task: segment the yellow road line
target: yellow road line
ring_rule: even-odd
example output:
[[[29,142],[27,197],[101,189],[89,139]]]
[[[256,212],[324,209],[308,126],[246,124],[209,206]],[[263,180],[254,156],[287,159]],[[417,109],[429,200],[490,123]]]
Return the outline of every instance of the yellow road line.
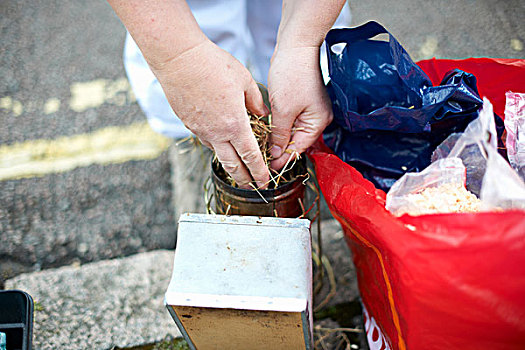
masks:
[[[93,164],[102,164],[121,163],[133,160],[144,160],[153,159],[157,157],[168,148],[172,140],[156,133],[144,122],[122,127],[109,127],[87,134],[81,134],[68,137],[62,137],[52,140],[41,139],[28,141],[11,145],[0,146],[0,181],[4,180],[25,178],[69,171],[78,167],[83,167]]]
[[[39,111],[47,115],[57,113],[63,104],[75,112],[82,112],[91,108],[96,108],[104,104],[109,104],[119,106],[123,106],[136,101],[135,97],[127,79],[124,76],[115,80],[103,79],[98,79],[90,81],[78,82],[73,83],[70,87],[71,97],[68,104],[55,97],[48,98],[46,101],[40,100],[33,100],[24,102],[17,100],[11,96],[6,96],[0,97],[0,109],[17,117],[25,113]]]
[[[115,80],[98,79],[90,81],[73,83],[70,88],[71,92],[71,99],[69,105],[72,110],[76,112],[81,112],[89,108],[95,108],[100,106],[105,103],[109,103],[119,106],[123,106],[129,101],[134,101],[135,98],[127,79],[125,77]]]

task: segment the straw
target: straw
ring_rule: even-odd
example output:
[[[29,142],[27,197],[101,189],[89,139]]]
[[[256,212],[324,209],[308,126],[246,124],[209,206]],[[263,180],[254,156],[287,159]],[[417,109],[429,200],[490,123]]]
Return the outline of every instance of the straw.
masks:
[[[260,187],[256,187],[255,182],[250,183],[250,187],[256,191],[267,185],[268,185],[268,189],[276,188],[280,185],[293,181],[299,176],[305,176],[303,175],[294,176],[292,175],[288,176],[291,169],[293,169],[298,159],[300,159],[300,155],[296,150],[286,149],[285,152],[291,154],[287,162],[280,172],[275,170],[270,167],[270,164],[273,159],[271,154],[270,137],[272,126],[271,124],[272,118],[271,112],[268,117],[256,115],[247,110],[247,113],[250,118],[250,125],[257,142],[265,163],[269,170],[270,179]],[[238,187],[237,183],[235,181],[230,175],[224,172],[220,174],[222,179],[231,186]],[[292,132],[303,129],[301,128],[294,128]],[[216,155],[213,160],[217,164],[218,162]],[[292,141],[288,144],[291,145],[296,141]],[[264,198],[260,193],[258,194],[263,198]]]

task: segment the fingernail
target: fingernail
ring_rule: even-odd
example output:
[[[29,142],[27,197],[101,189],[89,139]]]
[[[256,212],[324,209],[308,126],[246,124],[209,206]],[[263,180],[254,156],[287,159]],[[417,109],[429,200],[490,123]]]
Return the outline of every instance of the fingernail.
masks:
[[[274,144],[271,148],[270,151],[271,154],[274,158],[275,159],[280,157],[282,153],[282,149],[278,146]]]

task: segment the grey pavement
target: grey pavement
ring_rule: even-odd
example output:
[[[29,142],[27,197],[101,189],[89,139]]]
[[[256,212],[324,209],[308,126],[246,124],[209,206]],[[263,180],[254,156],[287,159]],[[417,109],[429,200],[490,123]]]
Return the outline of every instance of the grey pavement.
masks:
[[[316,296],[314,304],[315,309],[322,301],[329,307],[349,302],[359,298],[355,267],[354,267],[350,250],[347,245],[345,239],[340,223],[333,219],[322,220],[321,225],[322,251],[328,260],[336,281],[335,288],[336,293],[333,297],[329,297],[331,286],[326,270],[326,266],[324,267],[325,273],[323,280],[323,287]],[[317,243],[317,230],[313,228],[313,240]]]
[[[352,12],[352,25],[357,25],[372,20],[380,22],[393,34],[409,53],[414,60],[429,58],[434,56],[438,58],[492,57],[513,58],[525,58],[525,27],[522,22],[525,17],[525,2],[521,0],[461,0],[457,1],[443,0],[426,1],[422,0],[401,0],[395,1],[373,0],[365,1],[350,1]]]
[[[173,251],[159,250],[123,258],[103,261],[84,265],[69,266],[28,274],[23,274],[7,281],[6,287],[10,289],[21,289],[32,295],[35,303],[33,345],[35,349],[79,349],[98,349],[129,348],[140,345],[152,344],[179,337],[180,333],[163,304],[164,295],[170,280],[173,264]]]
[[[175,244],[175,226],[173,218],[170,177],[169,157],[165,154],[153,161],[138,161],[109,165],[92,165],[65,173],[48,175],[42,178],[31,178],[1,182],[0,229],[2,240],[0,247],[0,273],[6,278],[18,273],[66,265],[76,262],[83,263],[127,255],[143,251],[162,248],[173,248]]]

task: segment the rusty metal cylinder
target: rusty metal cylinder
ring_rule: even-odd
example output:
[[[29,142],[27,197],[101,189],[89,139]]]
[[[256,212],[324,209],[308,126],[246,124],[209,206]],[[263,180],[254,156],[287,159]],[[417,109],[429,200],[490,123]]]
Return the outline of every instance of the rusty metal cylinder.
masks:
[[[214,186],[215,207],[217,214],[282,217],[295,218],[303,214],[303,210],[302,203],[304,203],[305,191],[304,176],[296,176],[294,180],[286,183],[274,189],[261,190],[257,191],[250,189],[242,189],[234,187],[222,180],[219,174],[223,171],[218,162],[212,162],[212,182]],[[292,171],[294,175],[302,175],[307,173],[305,160],[304,157],[297,161]]]

